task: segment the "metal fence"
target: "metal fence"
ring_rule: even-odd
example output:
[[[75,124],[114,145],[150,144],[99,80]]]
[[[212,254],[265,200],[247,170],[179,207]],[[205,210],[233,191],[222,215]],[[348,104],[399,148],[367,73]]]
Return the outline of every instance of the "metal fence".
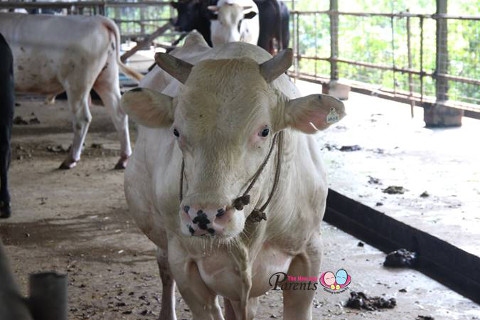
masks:
[[[298,4],[308,0],[283,0],[291,9],[291,45],[296,53],[292,75],[301,79],[322,83],[338,80],[349,84],[353,90],[414,104],[435,103],[464,110],[469,116],[480,117],[480,77],[477,68],[480,63],[480,16],[470,16],[448,15],[447,10],[447,0],[433,0],[419,13],[406,11],[392,13],[352,12],[339,9],[339,4],[345,8],[354,2],[337,0],[308,2],[308,7],[314,7],[314,11],[298,10]],[[119,1],[107,0],[99,1],[49,2],[19,1],[0,1],[0,9],[24,8],[28,10],[37,9],[49,9],[63,10],[64,14],[104,15],[113,19],[119,26],[123,41],[130,39],[146,43],[155,40],[156,45],[168,47],[176,44],[182,35],[174,31],[169,22],[176,13],[167,1],[143,0]]]
[[[294,70],[290,73],[295,77],[325,84],[335,79],[348,84],[355,90],[413,104],[433,103],[464,110],[471,116],[478,117],[480,112],[480,73],[476,69],[480,63],[480,16],[447,15],[447,0],[437,0],[435,13],[413,13],[408,11],[391,13],[353,12],[338,10],[339,0],[330,0],[328,9],[315,11],[304,11],[296,10],[296,1],[286,1],[292,10],[293,45],[295,53]]]

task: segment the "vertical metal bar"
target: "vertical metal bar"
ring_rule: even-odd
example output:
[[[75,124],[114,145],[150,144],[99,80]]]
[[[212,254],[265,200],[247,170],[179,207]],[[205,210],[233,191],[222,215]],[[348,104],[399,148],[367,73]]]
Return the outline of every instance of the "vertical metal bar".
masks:
[[[300,54],[300,50],[299,31],[299,25],[300,15],[301,14],[297,13],[296,18],[296,27],[295,25],[296,33],[296,73],[297,71],[296,77],[298,78],[300,70],[299,71]]]
[[[395,67],[396,69],[395,58],[395,35],[394,22],[394,18],[392,15],[391,20],[391,36],[392,42],[391,40],[392,50],[392,60],[393,84],[393,90],[395,94],[396,92],[396,87],[397,85]]]
[[[294,57],[294,62],[293,64],[294,66],[295,82],[298,77],[299,72],[298,67],[298,57],[297,44],[297,34],[296,25],[297,27],[298,14],[294,13],[293,15],[292,13],[292,24],[291,26],[293,30],[292,34],[293,40],[292,38],[293,46],[293,50],[295,54]],[[291,0],[291,10],[295,12],[295,0]]]
[[[316,12],[314,15],[314,23],[315,47],[315,57],[318,58],[318,40],[317,42],[318,36],[317,38],[318,27],[317,25],[318,15]],[[314,70],[315,78],[317,78],[317,70],[318,60],[315,60],[314,63]]]
[[[8,260],[2,243],[0,239],[0,319],[14,319],[31,320],[32,318],[26,302],[21,295],[19,287],[15,281],[13,273],[9,265]]]
[[[420,18],[420,66],[420,73],[421,71],[420,80],[421,100],[422,104],[423,103],[424,97],[424,79],[423,60],[423,50],[424,30],[424,18],[422,15]]]
[[[104,0],[102,4],[100,5],[99,10],[99,14],[105,16],[106,14],[106,8],[107,2],[108,1]]]
[[[145,16],[145,6],[141,6],[140,9],[140,31],[143,37],[144,34],[145,36],[145,26],[144,22]]]
[[[410,71],[412,69],[412,65],[411,44],[411,32],[410,17],[407,17],[406,23],[407,33],[407,49],[408,67]],[[408,74],[409,87],[409,91],[410,99],[412,99],[413,91],[413,78],[411,73]],[[413,119],[414,115],[414,106],[415,104],[413,100],[410,100],[411,110],[411,116]],[[409,12],[409,9],[406,9],[407,13]]]
[[[330,0],[330,8],[329,12],[330,22],[330,43],[331,47],[330,60],[330,81],[338,80],[339,78],[338,65],[336,59],[339,55],[339,50],[338,33],[339,25],[338,4],[338,0]]]
[[[35,320],[67,320],[67,276],[55,273],[56,272],[46,272],[44,273],[32,274],[30,277],[30,297],[29,302],[30,308]]]
[[[440,17],[437,17],[436,27],[437,25],[436,36],[436,97],[437,101],[444,101],[448,100],[448,80],[444,78],[441,74],[448,74],[448,21]],[[447,0],[437,0],[437,15],[445,15],[447,12]]]

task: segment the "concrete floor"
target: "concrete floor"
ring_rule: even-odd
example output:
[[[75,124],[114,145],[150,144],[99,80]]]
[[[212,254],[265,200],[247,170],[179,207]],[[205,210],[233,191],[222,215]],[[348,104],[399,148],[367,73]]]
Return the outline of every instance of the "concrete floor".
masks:
[[[348,116],[340,124],[317,136],[322,144],[332,146],[359,145],[362,150],[354,152],[341,152],[333,148],[329,151],[324,148],[324,157],[332,188],[373,207],[382,202],[376,209],[446,240],[470,252],[479,254],[479,218],[475,215],[479,208],[479,152],[468,143],[479,134],[478,121],[466,119],[463,128],[444,130],[423,129],[421,109],[416,109],[416,119],[410,119],[408,106],[352,93],[350,100],[346,102]],[[344,268],[353,278],[348,290],[338,295],[318,290],[314,304],[313,319],[417,319],[421,316],[429,316],[435,319],[480,319],[480,307],[413,269],[387,269],[382,266],[385,254],[368,245],[358,246],[359,240],[329,225],[323,224],[324,256],[322,272]],[[71,229],[63,230],[54,247],[48,241],[31,243],[36,239],[20,237],[6,246],[25,294],[27,273],[52,269],[62,272],[69,272],[63,260],[74,259],[82,272],[73,276],[82,277],[83,287],[113,298],[107,276],[94,278],[89,275],[93,266],[98,270],[107,267],[119,273],[121,284],[136,282],[149,295],[157,294],[160,290],[152,244],[129,224],[119,224],[111,219],[102,220],[102,230],[116,229],[109,241],[103,241],[100,235],[93,237],[82,224],[97,219],[97,211],[87,212],[67,199],[60,204],[76,219],[83,219],[81,223],[72,223]],[[46,156],[32,152],[32,158],[13,161],[12,184],[16,210],[12,218],[2,223],[0,230],[12,228],[25,228],[33,222],[42,225],[49,224],[38,211],[40,207],[25,197],[32,187],[29,182],[19,178],[19,173],[29,168],[28,164]],[[153,318],[158,312],[159,304],[152,304],[150,313],[145,316],[139,315],[138,300],[126,300],[126,308],[132,308],[133,314],[120,314],[110,306],[97,301],[93,294],[91,300],[83,288],[73,283],[69,289],[73,293],[69,302],[75,319],[86,319],[79,311],[73,311],[81,306],[91,311],[89,319],[134,319]],[[41,108],[25,102],[15,112],[27,118],[34,109],[42,125],[30,125],[29,130],[35,132],[35,126],[57,126],[58,122],[47,124],[51,111],[62,117],[64,129],[59,136],[54,129],[47,140],[58,142],[60,137],[66,144],[70,139],[69,116],[60,100],[55,107]],[[94,106],[92,113],[94,118],[88,139],[89,143],[102,143],[106,155],[118,153],[118,145],[104,108]],[[350,291],[362,291],[369,295],[397,299],[397,307],[380,311],[361,311],[349,309],[344,306]],[[102,192],[121,189],[121,177],[105,169],[95,171],[95,179],[88,173],[83,174],[86,164],[67,174],[83,181],[101,181]],[[258,319],[281,318],[281,294],[276,290],[261,298]],[[51,174],[35,173],[31,172],[36,179],[36,194],[52,198],[56,197],[44,181]],[[101,258],[93,260],[81,255],[66,255],[64,251],[89,252],[91,245],[101,248]],[[125,262],[138,260],[137,251],[144,257],[135,267],[140,279],[147,278],[152,280],[139,283],[136,279],[128,280],[132,263]],[[32,137],[13,135],[13,142],[17,145],[37,144],[39,137],[35,133]],[[381,190],[392,184],[404,186],[407,190],[404,195],[386,195]],[[304,93],[321,92],[319,88],[307,83],[298,83]],[[92,238],[87,244],[70,239],[70,234]],[[78,194],[75,201],[97,205],[89,199],[91,194],[86,193],[85,198]],[[124,201],[116,201],[114,212],[126,212]],[[183,319],[186,307],[178,297],[179,319]],[[43,256],[38,265],[26,262],[34,256]],[[86,152],[84,162],[100,161]],[[68,193],[71,183],[62,181],[63,193]],[[380,184],[369,184],[369,176],[380,179]],[[150,65],[147,55],[139,58],[143,65]],[[113,164],[116,156],[107,156],[106,164]],[[120,249],[126,252],[121,261],[116,258]],[[429,192],[429,198],[418,197],[424,190]],[[59,165],[60,156],[47,167]],[[100,175],[115,175],[111,182]],[[0,234],[4,240],[7,234]]]
[[[319,135],[319,140],[324,146],[324,158],[327,165],[331,188],[349,197],[401,221],[433,235],[475,255],[480,256],[480,150],[475,139],[480,136],[480,121],[464,117],[462,127],[446,129],[429,129],[424,127],[422,108],[415,107],[415,118],[410,118],[410,106],[360,94],[352,93],[350,98],[346,103],[347,117],[334,127]],[[382,191],[392,185],[405,187],[405,194],[388,195]],[[362,150],[351,152],[340,152],[338,147],[358,145]],[[307,92],[319,90],[304,82],[301,87]],[[378,183],[374,183],[370,177],[378,179]],[[420,196],[426,191],[427,197]],[[329,152],[327,146],[331,146]]]

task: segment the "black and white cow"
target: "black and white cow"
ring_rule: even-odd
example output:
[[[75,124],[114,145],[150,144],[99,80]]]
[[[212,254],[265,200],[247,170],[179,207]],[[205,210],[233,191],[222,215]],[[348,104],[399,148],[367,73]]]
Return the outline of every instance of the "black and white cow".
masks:
[[[259,13],[260,32],[257,44],[272,54],[275,52],[275,41],[278,45],[278,49],[283,49],[288,47],[290,35],[289,28],[289,12],[287,7],[281,1],[273,0],[253,0],[258,7]],[[172,6],[177,9],[177,19],[174,23],[175,28],[180,31],[191,31],[195,29],[200,32],[210,46],[212,46],[210,25],[210,21],[216,17],[208,10],[208,6],[215,5],[218,0],[183,0],[176,2],[172,2]]]
[[[0,120],[0,218],[7,218],[11,215],[10,202],[10,197],[8,189],[8,170],[10,162],[11,153],[10,146],[11,129],[12,125],[14,110],[14,89],[13,66],[13,58],[11,50],[2,34],[0,34]]]
[[[210,26],[210,21],[213,15],[208,8],[209,5],[215,5],[218,0],[182,0],[184,1],[171,2],[171,4],[177,11],[177,19],[173,23],[176,30],[190,32],[188,31],[197,30],[202,35],[207,42],[209,46],[212,46]]]

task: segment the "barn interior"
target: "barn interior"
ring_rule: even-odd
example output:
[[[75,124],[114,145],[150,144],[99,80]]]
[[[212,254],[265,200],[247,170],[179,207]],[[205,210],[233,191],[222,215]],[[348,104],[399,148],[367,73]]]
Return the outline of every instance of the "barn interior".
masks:
[[[350,8],[342,0],[316,1],[284,0],[290,11],[290,45],[294,51],[294,63],[288,73],[304,95],[323,92],[345,99],[347,117],[316,137],[321,145],[330,191],[323,227],[324,255],[321,272],[346,269],[353,279],[347,291],[335,294],[319,289],[314,298],[313,319],[480,319],[480,218],[477,214],[480,204],[480,154],[473,139],[479,136],[479,76],[457,69],[460,63],[465,70],[480,62],[477,54],[470,60],[449,47],[467,46],[469,53],[479,49],[480,16],[462,10],[462,5],[440,0],[417,4],[407,1],[385,13],[355,5]],[[43,96],[17,94],[12,139],[12,160],[9,173],[12,202],[12,218],[0,221],[0,234],[14,277],[18,281],[23,296],[29,296],[29,274],[50,271],[68,275],[68,319],[140,319],[159,318],[161,287],[155,257],[155,246],[141,233],[128,213],[123,187],[123,172],[112,168],[121,151],[115,128],[100,100],[94,95],[90,109],[93,117],[84,145],[81,163],[73,170],[57,170],[58,165],[68,152],[72,134],[71,118],[66,98],[59,95],[53,105],[45,105]],[[120,28],[122,42],[121,53],[126,64],[144,75],[154,63],[154,53],[167,51],[181,44],[186,32],[175,30],[170,19],[175,18],[176,12],[167,1],[16,2],[2,1],[0,8],[6,10],[39,9],[40,13],[88,15],[100,14],[112,18]],[[273,290],[261,298],[256,319],[282,318],[282,296],[280,291]],[[395,300],[395,307],[367,310],[348,307],[347,302],[353,292],[362,292],[369,296]],[[393,268],[383,266],[387,253],[403,248],[416,253],[415,265]],[[362,31],[364,53],[356,56],[344,43],[360,41],[349,32],[356,26]],[[189,308],[177,292],[177,319],[191,319]],[[385,45],[375,49],[369,39],[386,30],[392,33],[381,35]],[[135,87],[137,82],[120,75],[122,93]],[[478,32],[464,44],[458,36],[468,27]],[[435,31],[445,27],[447,21],[448,46]],[[377,62],[374,54],[383,50],[387,61]],[[136,135],[135,124],[130,121],[130,132],[133,143]],[[426,54],[428,45],[433,49],[434,57]]]

